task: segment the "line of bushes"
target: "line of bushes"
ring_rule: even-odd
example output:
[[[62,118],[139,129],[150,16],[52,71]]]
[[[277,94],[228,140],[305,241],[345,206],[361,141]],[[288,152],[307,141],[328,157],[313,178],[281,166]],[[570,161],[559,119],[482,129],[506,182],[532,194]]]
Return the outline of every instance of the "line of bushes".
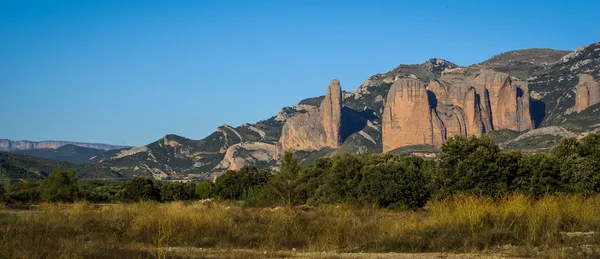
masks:
[[[424,160],[418,157],[404,157],[388,154],[364,154],[360,155],[346,154],[319,158],[313,165],[299,167],[292,153],[286,152],[282,160],[280,172],[276,173],[266,169],[260,170],[255,167],[244,167],[236,171],[228,171],[213,182],[207,181],[196,183],[159,182],[144,178],[136,177],[129,181],[118,184],[91,182],[79,185],[71,172],[65,172],[60,169],[54,170],[46,180],[37,182],[25,181],[12,186],[8,190],[0,189],[0,198],[6,201],[28,203],[42,201],[55,201],[68,202],[79,200],[94,202],[134,202],[147,200],[168,201],[214,198],[243,201],[246,205],[255,207],[282,205],[286,206],[347,203],[352,204],[371,203],[390,208],[420,208],[432,199],[437,200],[460,193],[497,198],[516,192],[536,197],[553,193],[574,193],[586,195],[600,193],[600,134],[591,134],[580,140],[567,137],[548,152],[528,155],[515,151],[502,150],[489,136],[475,137],[456,136],[447,141],[441,148],[442,152],[436,160]]]

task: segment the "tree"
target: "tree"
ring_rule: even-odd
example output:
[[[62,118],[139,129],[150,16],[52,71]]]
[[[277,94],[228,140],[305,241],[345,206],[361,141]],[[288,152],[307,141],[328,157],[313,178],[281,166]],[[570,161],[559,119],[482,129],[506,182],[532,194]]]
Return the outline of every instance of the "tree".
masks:
[[[364,166],[361,172],[362,176],[362,180],[359,187],[363,199],[374,202],[383,207],[400,207],[404,206],[415,209],[423,207],[427,202],[430,196],[427,179],[424,175],[420,168],[421,162],[409,158],[404,161],[392,161]]]
[[[40,181],[23,181],[12,185],[8,188],[6,196],[8,202],[31,203],[39,202],[40,198]]]
[[[437,167],[433,175],[433,185],[436,190],[438,197],[443,197],[460,192],[467,192],[479,195],[495,196],[499,196],[508,191],[510,182],[516,173],[514,165],[508,165],[507,162],[515,163],[515,157],[508,154],[504,155],[500,154],[500,149],[489,136],[485,135],[481,137],[472,137],[457,136],[450,138],[447,142],[442,145],[442,150]],[[514,169],[506,171],[503,167],[509,167]]]
[[[111,202],[115,200],[119,192],[122,191],[123,186],[116,184],[97,181],[91,181],[80,186],[80,192],[84,200],[91,202]]]
[[[194,198],[195,194],[195,185],[192,183],[168,182],[163,184],[160,189],[161,201],[177,201],[190,200]]]
[[[214,185],[212,182],[208,181],[203,181],[197,184],[196,185],[195,192],[196,196],[200,199],[205,199],[212,198],[213,196],[213,189]]]
[[[6,191],[2,185],[0,185],[0,203],[4,203],[6,200],[5,195],[6,197]]]
[[[268,170],[259,170],[255,167],[251,166],[245,166],[237,171],[229,171],[217,178],[214,187],[215,195],[223,199],[240,200],[244,199],[250,189],[266,184],[271,174]]]
[[[147,178],[141,177],[135,177],[128,182],[124,183],[123,190],[121,198],[125,201],[135,202],[151,200],[159,200],[160,196],[160,191],[156,183],[152,180]]]
[[[345,153],[331,158],[331,165],[324,173],[323,182],[318,191],[318,198],[320,202],[331,203],[347,202],[352,203],[358,202],[359,191],[357,187],[360,184],[362,175],[360,173],[363,166],[363,161],[361,156]]]
[[[295,204],[300,203],[300,197],[298,187],[299,174],[300,168],[297,163],[297,161],[292,152],[286,151],[283,157],[280,172],[274,176],[270,179],[269,184],[279,198],[279,203],[284,204],[290,207]]]
[[[519,162],[519,169],[518,174],[514,181],[514,189],[533,196],[540,196],[547,193],[551,193],[559,191],[561,188],[561,180],[560,169],[557,163],[557,160],[552,156],[545,154],[534,154],[532,155],[523,157]]]
[[[77,182],[75,178],[75,172],[71,170],[67,172],[63,171],[62,168],[58,168],[53,171],[50,174],[43,182],[41,186],[41,196],[42,200],[52,202],[72,202],[76,200],[78,195],[78,189]]]

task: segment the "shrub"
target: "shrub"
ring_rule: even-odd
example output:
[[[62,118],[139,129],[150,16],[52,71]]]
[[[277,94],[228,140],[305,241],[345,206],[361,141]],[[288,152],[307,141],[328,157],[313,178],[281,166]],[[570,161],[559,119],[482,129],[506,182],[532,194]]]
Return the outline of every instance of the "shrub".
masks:
[[[439,162],[433,176],[434,186],[439,197],[444,197],[455,193],[464,192],[468,192],[479,195],[496,196],[500,196],[508,191],[512,176],[509,174],[516,174],[514,168],[508,171],[501,167],[507,166],[505,162],[514,160],[508,154],[502,155],[498,146],[489,136],[485,135],[481,137],[473,137],[455,136],[442,145],[442,152],[439,157]]]
[[[190,200],[195,198],[195,184],[191,183],[168,182],[163,184],[160,190],[161,201],[179,201]]]
[[[413,209],[423,207],[428,201],[430,194],[427,181],[420,169],[420,163],[414,163],[411,161],[392,161],[387,163],[382,163],[365,166],[361,172],[363,176],[359,188],[363,198],[369,201],[374,202],[383,207],[401,207],[405,206]]]
[[[245,198],[249,190],[265,184],[268,180],[271,174],[269,170],[262,170],[260,171],[255,167],[246,166],[237,171],[229,171],[217,178],[214,187],[215,195],[223,199],[240,200]]]
[[[41,196],[42,200],[46,201],[55,202],[72,202],[76,200],[78,195],[78,189],[74,171],[70,171],[66,172],[59,168],[51,172],[49,176],[43,182],[40,189]]]
[[[203,181],[197,184],[196,185],[195,192],[196,196],[200,199],[205,199],[212,198],[213,196],[213,189],[214,185],[212,182],[208,181]]]
[[[121,192],[123,187],[121,185],[96,181],[91,181],[83,185],[81,185],[81,189],[80,193],[81,193],[83,199],[90,202],[111,202],[117,200],[117,197],[120,191]]]
[[[2,185],[0,185],[0,203],[2,203],[6,201],[5,197],[6,193],[6,191]]]
[[[561,181],[560,172],[555,159],[547,154],[533,154],[535,155],[526,156],[519,161],[519,171],[514,183],[514,190],[538,197],[546,193],[551,193],[559,191],[561,188]]]
[[[122,200],[127,201],[134,202],[152,200],[159,200],[160,196],[160,191],[157,186],[157,185],[153,180],[142,177],[134,177],[131,181],[124,183],[123,190],[120,194]]]
[[[7,201],[13,203],[13,202],[20,203],[36,203],[40,201],[41,194],[39,189],[40,187],[40,181],[21,181],[21,182],[11,185],[8,190],[6,195],[7,197]]]
[[[363,162],[360,156],[346,153],[342,154],[331,158],[331,163],[325,164],[326,168],[324,168],[323,182],[318,191],[318,199],[320,202],[331,203],[356,203],[359,199],[359,191],[357,187],[361,181],[361,176],[360,171],[363,166]]]

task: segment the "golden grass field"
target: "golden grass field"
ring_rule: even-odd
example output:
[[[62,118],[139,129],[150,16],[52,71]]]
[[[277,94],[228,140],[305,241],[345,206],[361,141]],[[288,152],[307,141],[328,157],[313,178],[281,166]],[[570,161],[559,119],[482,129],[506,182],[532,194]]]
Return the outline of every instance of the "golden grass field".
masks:
[[[245,208],[239,204],[227,202],[191,202],[116,204],[99,205],[86,203],[64,204],[43,204],[32,210],[0,209],[0,258],[224,258],[274,258],[297,257],[322,258],[404,258],[448,256],[447,258],[467,258],[471,255],[497,257],[600,258],[600,195],[589,197],[574,195],[551,195],[538,199],[516,194],[499,200],[469,196],[457,196],[445,200],[430,202],[425,209],[414,211],[389,210],[367,205],[359,206],[333,205],[313,207],[278,208]]]

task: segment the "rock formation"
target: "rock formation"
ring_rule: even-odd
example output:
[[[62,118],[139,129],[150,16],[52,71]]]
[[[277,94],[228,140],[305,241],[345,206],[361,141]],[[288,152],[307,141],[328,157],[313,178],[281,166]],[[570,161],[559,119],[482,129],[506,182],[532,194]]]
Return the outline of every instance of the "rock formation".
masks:
[[[409,78],[401,78],[396,81],[390,89],[387,98],[385,109],[383,113],[382,124],[383,150],[385,152],[403,146],[415,145],[419,144],[440,145],[442,142],[442,136],[445,132],[439,132],[442,128],[434,109],[431,106],[431,100],[422,82],[417,79]]]
[[[319,150],[326,147],[333,148],[337,148],[341,143],[341,116],[342,102],[341,87],[338,80],[333,80],[328,87],[326,95],[319,107],[307,107],[304,113],[302,113],[288,119],[283,127],[280,142],[283,150],[304,150],[306,151]]]
[[[246,165],[260,165],[260,163],[268,164],[274,161],[278,161],[281,157],[281,150],[276,145],[258,142],[248,142],[244,143],[238,143],[228,148],[223,159],[216,167],[216,171],[237,170]]]
[[[322,102],[320,108],[320,121],[323,126],[325,130],[325,146],[336,148],[341,144],[341,133],[340,135],[341,121],[342,95],[341,88],[339,80],[333,80],[328,87],[327,92],[325,98]]]
[[[393,84],[388,95],[382,121],[383,127],[383,152],[389,151],[403,146],[416,145],[440,145],[447,139],[456,135],[480,135],[491,130],[506,129],[517,131],[532,129],[533,125],[529,109],[529,94],[527,84],[521,81],[513,80],[506,74],[489,70],[454,69],[446,72],[438,79],[432,79],[426,89],[417,79],[406,78],[400,79]]]
[[[579,81],[576,87],[576,99],[575,108],[578,113],[597,103],[600,102],[600,85],[594,79],[592,75],[586,74],[580,74],[579,77]]]

